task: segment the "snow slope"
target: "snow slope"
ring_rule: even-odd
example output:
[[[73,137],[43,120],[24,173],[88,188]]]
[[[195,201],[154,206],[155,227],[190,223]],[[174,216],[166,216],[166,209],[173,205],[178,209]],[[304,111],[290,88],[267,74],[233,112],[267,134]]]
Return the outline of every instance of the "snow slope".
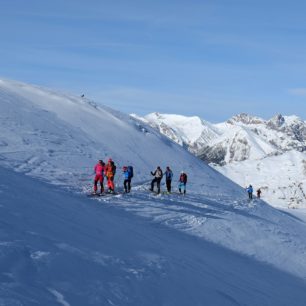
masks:
[[[131,163],[135,169],[135,182],[141,182],[151,180],[150,172],[159,165],[164,168],[169,164],[177,174],[182,170],[195,177],[201,177],[204,181],[210,178],[224,182],[229,190],[236,187],[212,169],[199,161],[193,156],[151,128],[142,124],[128,116],[79,97],[57,93],[49,90],[21,83],[9,81],[0,81],[0,105],[1,109],[0,118],[0,164],[8,165],[17,171],[21,171],[44,179],[53,183],[78,188],[92,180],[93,168],[98,159],[107,160],[110,156],[117,164],[118,170],[117,183],[121,182],[121,166]],[[192,179],[189,188],[198,188],[202,184]]]
[[[244,190],[147,125],[125,115],[82,98],[63,94],[34,86],[10,81],[0,81],[0,176],[1,240],[0,247],[1,303],[7,305],[153,305],[266,305],[301,305],[305,302],[306,252],[306,227],[303,221],[275,209],[258,200],[248,203]],[[90,200],[83,195],[92,188],[92,168],[98,159],[112,157],[118,164],[117,189],[122,189],[121,166],[131,163],[135,168],[132,194]],[[189,175],[187,194],[184,198],[177,194],[156,196],[147,191],[151,178],[150,173],[158,164],[164,167],[169,164],[177,177],[180,170],[184,169]]]
[[[277,207],[301,208],[306,207],[306,155],[305,153],[292,150],[283,154],[258,160],[251,160],[234,163],[230,163],[222,167],[216,165],[215,168],[221,173],[243,186],[247,186],[251,182],[256,188],[260,188],[265,199],[268,198],[270,203]]]
[[[190,305],[288,305],[303,306],[306,298],[306,284],[304,280],[268,265],[246,257],[207,241],[181,232],[161,221],[140,218],[120,208],[125,202],[118,199],[116,203],[94,201],[25,176],[0,168],[0,225],[0,304],[5,306],[22,305],[30,306],[37,305],[81,305],[167,305],[171,306]],[[192,204],[188,205],[175,204],[147,199],[148,211],[158,205],[166,213],[167,209],[181,209],[181,213],[198,216],[203,213]],[[221,209],[210,213],[212,218],[222,220],[225,216]],[[15,192],[15,186],[19,186],[19,192]]]
[[[219,171],[243,187],[253,184],[256,189],[262,187],[264,199],[274,206],[289,207],[306,207],[306,172],[305,168],[306,158],[306,122],[295,116],[285,116],[277,115],[269,120],[264,120],[260,118],[243,113],[233,117],[226,122],[213,125],[198,118],[202,125],[195,122],[194,117],[188,117],[173,115],[166,115],[153,113],[141,119],[148,123],[177,143],[186,147],[203,160],[209,163]],[[194,129],[199,133],[207,128],[211,133],[202,133],[202,138],[194,137]],[[174,135],[168,134],[170,129]],[[184,141],[179,140],[184,136]]]

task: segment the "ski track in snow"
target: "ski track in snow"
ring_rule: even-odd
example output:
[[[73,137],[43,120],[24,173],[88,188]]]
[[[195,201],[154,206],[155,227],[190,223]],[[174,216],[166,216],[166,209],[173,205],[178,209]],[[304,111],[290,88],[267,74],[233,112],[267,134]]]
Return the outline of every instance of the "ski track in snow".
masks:
[[[215,198],[196,194],[188,194],[184,197],[176,194],[156,196],[143,190],[146,186],[135,186],[132,194],[101,198],[91,200],[82,194],[76,194],[26,176],[0,168],[0,184],[9,190],[0,199],[2,205],[0,217],[0,305],[10,306],[19,305],[27,306],[38,305],[116,305],[120,306],[133,305],[167,305],[171,306],[202,305],[232,306],[230,305],[303,306],[306,296],[306,283],[300,279],[273,267],[257,261],[254,257],[243,256],[213,243],[208,242],[203,234],[193,237],[197,230],[201,231],[211,224],[214,231],[208,227],[209,237],[215,232],[216,237],[210,237],[212,242],[218,235],[221,240],[228,239],[231,235],[233,240],[247,248],[251,245],[245,238],[253,233],[249,229],[255,226],[252,219],[246,225],[249,230],[244,237],[238,237],[235,228],[239,228],[236,222],[242,222],[249,213],[262,221],[265,228],[267,222],[292,218],[283,213],[277,216],[278,212],[272,208],[273,213],[264,219],[258,215],[263,209],[269,215],[269,211],[259,205],[237,200],[234,206],[230,199],[219,195]],[[296,224],[285,223],[283,230],[287,229],[292,237],[292,231],[286,226],[291,225],[297,229]],[[270,243],[280,234],[275,232],[266,242]],[[238,209],[244,215],[238,220],[234,219]],[[283,259],[291,256],[286,249],[287,254],[276,254]],[[252,238],[257,239],[263,238],[258,230]],[[12,192],[16,185],[21,187],[19,193]],[[268,248],[264,243],[261,247],[269,252],[274,246]],[[273,215],[276,220],[268,220]],[[289,262],[287,267],[295,265]]]
[[[223,194],[214,194],[208,195],[188,193],[184,196],[175,192],[171,195],[163,194],[157,195],[148,191],[149,185],[141,185],[133,187],[131,193],[97,198],[92,199],[104,205],[109,205],[123,208],[128,211],[167,226],[224,246],[228,248],[277,266],[280,268],[306,279],[306,244],[301,232],[306,232],[305,222],[293,216],[287,218],[288,214],[284,211],[279,211],[256,198],[251,201],[242,198],[234,199]],[[262,211],[266,211],[263,217]]]

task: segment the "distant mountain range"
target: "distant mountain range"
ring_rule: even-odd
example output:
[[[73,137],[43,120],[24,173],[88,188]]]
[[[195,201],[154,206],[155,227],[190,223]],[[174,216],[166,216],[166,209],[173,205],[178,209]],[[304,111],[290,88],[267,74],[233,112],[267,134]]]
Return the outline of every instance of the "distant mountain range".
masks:
[[[189,117],[157,113],[153,113],[143,117],[132,115],[132,116],[152,126],[177,143],[183,146],[222,173],[244,187],[250,184],[254,185],[255,189],[262,188],[264,199],[275,206],[282,206],[297,207],[306,206],[306,122],[296,116],[283,116],[279,114],[268,120],[242,113],[233,117],[225,122],[217,124],[210,123],[198,117]]]

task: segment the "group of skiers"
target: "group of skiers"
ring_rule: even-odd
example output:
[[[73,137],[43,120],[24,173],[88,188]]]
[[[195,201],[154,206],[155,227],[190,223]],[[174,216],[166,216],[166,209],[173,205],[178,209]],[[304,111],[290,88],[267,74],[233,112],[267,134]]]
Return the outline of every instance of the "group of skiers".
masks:
[[[94,193],[97,193],[98,187],[98,181],[100,184],[100,194],[104,193],[104,177],[106,177],[107,181],[108,193],[114,193],[115,191],[115,187],[114,180],[116,172],[116,166],[113,160],[110,157],[107,164],[104,163],[103,160],[99,160],[97,164],[95,165],[94,170],[95,174],[94,185]],[[126,193],[130,192],[131,188],[131,180],[133,176],[133,167],[131,166],[124,166],[122,170],[123,171],[124,179],[124,189]]]
[[[98,188],[98,183],[100,183],[100,194],[104,193],[104,176],[107,180],[108,193],[114,193],[115,191],[114,179],[116,172],[116,166],[113,160],[110,158],[106,164],[100,159],[94,168],[95,175],[94,182],[94,194],[97,194]],[[163,177],[165,175],[166,183],[167,193],[171,193],[171,186],[173,177],[173,173],[169,166],[166,167],[165,174],[162,170],[159,165],[155,171],[150,173],[154,177],[151,183],[150,191],[154,192],[154,186],[156,182],[157,188],[157,193],[160,194],[160,184]],[[132,166],[124,166],[122,169],[124,179],[123,184],[125,193],[129,193],[131,190],[131,181],[134,175]],[[181,194],[186,194],[187,174],[182,171],[179,178],[179,182],[178,189]]]
[[[253,198],[253,190],[254,192],[252,185],[249,185],[246,189],[247,192],[250,200],[254,199]],[[257,189],[256,194],[257,192],[257,198],[260,198],[261,196],[261,189],[259,189],[261,188]]]
[[[151,175],[155,177],[154,178],[151,182],[151,186],[150,191],[154,192],[154,186],[156,182],[157,188],[157,192],[159,195],[160,191],[160,184],[163,177],[164,176],[165,176],[166,182],[167,193],[171,193],[172,186],[173,173],[169,166],[166,167],[165,173],[164,174],[160,166],[158,166],[156,170],[153,172],[151,172]],[[182,171],[181,172],[179,179],[179,183],[178,188],[180,193],[186,194],[187,174]]]
[[[110,157],[107,164],[106,164],[101,160],[98,161],[94,168],[95,173],[94,186],[94,192],[96,193],[98,188],[97,186],[99,181],[100,183],[101,193],[105,192],[104,191],[104,175],[107,179],[108,192],[113,193],[115,188],[114,183],[114,179],[116,172],[116,166]]]
[[[98,183],[100,183],[100,194],[104,193],[104,176],[107,180],[108,193],[114,193],[115,191],[114,179],[116,172],[116,166],[113,160],[110,158],[106,164],[100,159],[94,168],[95,173],[94,184],[94,192],[96,195],[98,188]],[[153,173],[151,170],[151,175],[155,177],[153,179],[151,182],[151,186],[150,191],[154,192],[154,187],[156,183],[157,189],[157,193],[160,194],[160,186],[162,178],[165,177],[167,193],[171,194],[172,185],[173,173],[169,166],[167,166],[165,172],[163,172],[159,165]],[[131,181],[134,175],[132,166],[124,166],[122,169],[124,179],[123,184],[125,193],[129,193],[131,190]],[[181,194],[186,194],[187,174],[182,170],[179,177],[178,185],[178,189]],[[246,189],[250,200],[253,199],[253,188],[250,184]],[[257,199],[261,197],[261,192],[260,188],[256,191],[257,195]]]

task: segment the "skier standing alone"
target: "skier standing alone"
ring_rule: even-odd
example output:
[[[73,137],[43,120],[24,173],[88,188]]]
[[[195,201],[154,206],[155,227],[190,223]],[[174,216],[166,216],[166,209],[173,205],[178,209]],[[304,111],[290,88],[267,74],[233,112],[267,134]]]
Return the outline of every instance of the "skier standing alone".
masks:
[[[179,192],[182,193],[182,189],[183,189],[183,193],[185,196],[186,192],[187,176],[186,172],[185,174],[184,171],[183,172],[182,170],[180,175],[178,189],[179,187]]]
[[[131,180],[133,177],[133,167],[131,166],[125,166],[123,167],[124,183],[124,187],[125,193],[129,193],[131,190]]]
[[[159,165],[156,170],[154,171],[156,172],[152,172],[151,170],[151,175],[155,177],[154,178],[151,183],[151,187],[150,191],[154,192],[154,185],[156,182],[157,186],[157,193],[160,193],[160,183],[162,179],[163,175],[163,173]]]
[[[103,193],[104,192],[104,188],[103,183],[104,177],[105,165],[103,161],[101,160],[100,159],[96,165],[95,164],[94,170],[95,174],[94,185],[94,193],[96,193],[98,188],[97,185],[99,181],[100,183],[101,191],[99,192]]]
[[[167,192],[170,193],[171,193],[171,184],[173,176],[173,173],[169,166],[167,166],[166,169],[165,174],[166,182]]]
[[[114,179],[116,172],[116,167],[114,163],[111,158],[108,161],[107,165],[105,167],[105,176],[107,177],[107,181],[108,191],[110,193],[114,193]]]
[[[248,185],[250,186],[246,188],[248,189],[246,189],[250,200],[251,199],[253,198],[253,189],[252,185]]]

